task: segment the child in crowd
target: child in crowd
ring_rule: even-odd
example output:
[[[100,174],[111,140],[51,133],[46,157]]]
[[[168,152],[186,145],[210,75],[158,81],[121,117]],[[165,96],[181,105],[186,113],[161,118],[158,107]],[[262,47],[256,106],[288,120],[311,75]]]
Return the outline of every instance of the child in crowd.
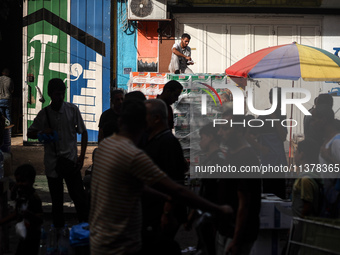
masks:
[[[42,203],[33,186],[35,180],[36,172],[33,166],[28,164],[25,164],[18,167],[15,172],[16,183],[12,190],[12,194],[15,198],[16,202],[16,207],[13,213],[10,214],[6,217],[0,220],[0,225],[10,222],[12,220],[17,220],[17,222],[23,221],[26,228],[26,237],[20,239],[17,249],[16,254],[38,254],[39,250],[40,234],[40,228],[41,228],[43,212],[42,207]]]
[[[293,185],[292,196],[292,208],[293,216],[302,218],[310,216],[319,216],[323,195],[321,191],[322,189],[322,184],[320,178],[317,174],[310,171],[302,172],[313,164],[318,164],[319,147],[315,141],[310,139],[306,139],[298,143],[297,150],[294,157],[298,176]],[[299,220],[294,223],[294,229],[292,233],[292,240],[299,242],[302,240],[303,232],[303,225]],[[288,253],[294,255],[299,254],[300,246],[292,244]]]
[[[298,177],[295,181],[293,187],[292,205],[293,215],[296,217],[315,216],[319,216],[320,210],[319,210],[322,197],[321,197],[320,191],[322,188],[322,184],[319,176],[315,173],[310,171],[305,173],[299,173]],[[306,140],[299,142],[296,153],[295,158],[296,163],[297,167],[297,171],[303,170],[305,166],[309,166],[312,164],[318,164],[318,159],[319,149],[316,143],[312,140]]]

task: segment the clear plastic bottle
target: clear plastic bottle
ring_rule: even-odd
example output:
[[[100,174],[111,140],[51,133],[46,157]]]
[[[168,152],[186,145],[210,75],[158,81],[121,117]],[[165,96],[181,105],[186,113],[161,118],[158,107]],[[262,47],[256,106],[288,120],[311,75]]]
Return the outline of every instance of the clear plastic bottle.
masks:
[[[66,223],[64,227],[61,231],[61,233],[58,244],[59,255],[68,255],[69,251],[70,244],[69,243],[69,230],[67,225]]]
[[[49,255],[56,255],[58,250],[57,239],[57,231],[53,224],[51,224],[51,226],[48,232],[47,241],[47,250],[46,254]]]
[[[46,255],[47,251],[47,234],[43,225],[41,228],[40,245],[39,254],[42,255]]]

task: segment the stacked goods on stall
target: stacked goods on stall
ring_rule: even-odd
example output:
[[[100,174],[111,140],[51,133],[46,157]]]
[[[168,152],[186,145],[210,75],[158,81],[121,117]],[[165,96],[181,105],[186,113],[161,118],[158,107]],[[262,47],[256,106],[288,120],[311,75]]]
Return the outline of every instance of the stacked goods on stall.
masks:
[[[183,85],[183,91],[179,99],[174,105],[174,111],[175,135],[180,141],[184,151],[186,159],[190,161],[191,169],[198,165],[202,159],[199,143],[200,139],[199,133],[199,129],[209,122],[219,118],[224,107],[232,98],[230,96],[226,97],[231,92],[224,86],[228,83],[233,83],[233,81],[228,77],[222,74],[215,75],[207,74],[167,74],[168,80],[175,80],[179,82]],[[195,177],[189,181],[189,184],[193,189],[197,191],[197,183]],[[205,113],[202,112],[202,99],[203,97],[207,105],[203,106]],[[219,98],[215,93],[215,92],[219,94]],[[224,106],[221,105],[223,99]]]
[[[145,94],[146,98],[149,99],[156,98],[156,96],[162,92],[164,85],[167,81],[166,77],[166,73],[141,72],[131,72],[130,74],[130,78],[128,86],[128,90],[129,92],[134,91],[140,91]]]
[[[227,83],[232,81],[224,75],[198,74],[167,74],[167,80],[175,80],[182,84],[183,88],[183,91],[179,99],[174,105],[175,130],[175,134],[178,138],[183,139],[183,143],[188,146],[190,146],[190,137],[196,134],[199,128],[209,121],[216,118],[220,112],[219,105],[215,103],[220,101],[211,90],[211,87],[220,94],[228,92],[224,86]],[[205,94],[212,95],[212,97],[207,97],[207,113],[202,116],[202,95]]]

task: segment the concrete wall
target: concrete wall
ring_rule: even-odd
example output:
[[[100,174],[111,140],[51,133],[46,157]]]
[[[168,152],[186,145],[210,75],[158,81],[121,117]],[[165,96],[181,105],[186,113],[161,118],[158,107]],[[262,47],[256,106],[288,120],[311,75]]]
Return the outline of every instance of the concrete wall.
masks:
[[[329,15],[325,16],[324,17],[322,24],[322,47],[323,49],[333,53],[334,52],[333,48],[336,47],[340,47],[340,26],[339,28],[340,20],[340,15],[338,16]]]
[[[340,22],[340,16],[324,16],[324,17],[322,25],[322,48],[332,53],[336,52],[332,48],[338,47],[339,49],[340,45],[340,29],[338,25]],[[321,92],[327,93],[332,88],[336,86],[339,86],[338,83],[328,83],[324,82],[322,87],[322,91]]]
[[[116,44],[117,52],[117,75],[116,79],[118,88],[127,89],[127,83],[129,79],[129,74],[124,74],[124,68],[131,68],[131,71],[137,71],[137,29],[133,25],[133,23],[128,24],[127,20],[126,5],[127,1],[119,0],[117,2],[117,20],[118,18],[117,27],[117,40]]]

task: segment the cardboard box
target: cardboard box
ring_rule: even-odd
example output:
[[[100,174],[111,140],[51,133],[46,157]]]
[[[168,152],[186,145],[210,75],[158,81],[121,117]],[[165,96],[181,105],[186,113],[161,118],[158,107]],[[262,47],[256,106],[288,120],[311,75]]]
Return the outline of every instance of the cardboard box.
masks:
[[[290,228],[292,216],[291,211],[291,202],[288,202],[271,199],[262,199],[261,203],[260,220],[260,228],[263,229],[288,229]]]

